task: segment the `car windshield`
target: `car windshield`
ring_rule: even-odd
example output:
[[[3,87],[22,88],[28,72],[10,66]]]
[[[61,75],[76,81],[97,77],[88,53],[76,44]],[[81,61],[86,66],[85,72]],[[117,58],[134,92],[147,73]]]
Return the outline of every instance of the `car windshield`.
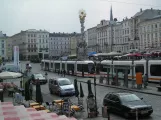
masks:
[[[126,102],[139,101],[141,99],[139,98],[134,94],[129,94],[127,95],[121,95],[120,97],[121,101]]]
[[[35,74],[35,78],[38,79],[39,78],[43,78],[42,74]]]
[[[58,81],[59,85],[62,86],[67,85],[71,85],[71,84],[70,80],[66,79],[62,79]]]

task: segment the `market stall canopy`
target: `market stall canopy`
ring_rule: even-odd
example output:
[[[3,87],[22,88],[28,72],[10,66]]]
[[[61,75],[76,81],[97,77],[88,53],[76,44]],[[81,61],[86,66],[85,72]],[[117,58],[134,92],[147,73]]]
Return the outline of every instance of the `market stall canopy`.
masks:
[[[3,79],[9,79],[18,78],[22,76],[22,74],[21,73],[9,72],[5,71],[5,72],[0,73],[0,78]]]
[[[88,56],[92,56],[98,53],[94,52],[90,52],[89,51]]]
[[[128,55],[129,56],[134,56],[138,57],[143,56],[139,53],[133,53]]]

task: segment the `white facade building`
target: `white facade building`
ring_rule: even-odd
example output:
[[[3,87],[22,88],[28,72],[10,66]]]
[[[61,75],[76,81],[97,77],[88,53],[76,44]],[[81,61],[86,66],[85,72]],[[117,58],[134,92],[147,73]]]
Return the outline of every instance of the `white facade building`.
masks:
[[[49,36],[50,43],[49,50],[49,56],[51,56],[53,58],[58,58],[62,56],[68,56],[70,53],[70,44],[71,34],[65,33],[50,33]]]
[[[109,27],[110,21],[103,20],[100,22],[101,23],[97,25],[97,45],[96,46],[97,52],[108,52],[109,50],[110,40],[109,33],[108,29],[109,31]]]
[[[140,47],[141,50],[150,49],[159,49],[161,46],[161,15],[159,15],[151,19],[149,19],[139,23],[139,29]]]
[[[88,52],[94,52],[95,51],[96,53],[97,49],[97,46],[96,48],[97,42],[97,27],[92,27],[94,28],[91,28],[87,30],[88,32]]]
[[[0,32],[0,57],[3,59],[7,59],[6,56],[6,38],[7,38],[6,34],[3,34],[1,30]]]
[[[39,58],[41,59],[46,58],[48,58],[48,54],[49,54],[48,50],[49,46],[48,48],[49,41],[48,43],[49,39],[49,32],[45,31],[46,30],[42,30],[28,29],[30,30],[22,31],[21,32],[14,35],[9,38],[12,39],[13,42],[12,47],[13,49],[13,46],[19,46],[20,52],[20,59],[24,59],[27,60]]]

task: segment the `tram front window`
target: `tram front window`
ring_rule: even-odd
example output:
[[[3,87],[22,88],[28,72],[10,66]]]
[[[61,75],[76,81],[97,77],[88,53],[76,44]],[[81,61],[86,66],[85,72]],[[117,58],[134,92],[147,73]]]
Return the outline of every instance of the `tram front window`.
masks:
[[[95,67],[93,63],[89,63],[88,66],[88,72],[92,74],[95,72]]]

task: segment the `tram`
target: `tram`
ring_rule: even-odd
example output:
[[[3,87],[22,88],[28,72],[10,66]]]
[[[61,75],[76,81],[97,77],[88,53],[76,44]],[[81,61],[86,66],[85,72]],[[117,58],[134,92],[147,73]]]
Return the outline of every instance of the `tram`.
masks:
[[[134,72],[134,79],[135,81],[135,76],[137,72],[141,72],[144,76],[145,75],[147,71],[148,73],[148,78],[149,78],[148,80],[152,82],[159,82],[161,79],[161,60],[150,60],[149,59],[148,64],[146,60],[140,60],[134,61],[134,63],[131,62],[133,61],[117,61],[105,60],[101,62],[100,72],[100,76],[105,77],[107,77],[107,69],[109,69],[109,75],[110,77],[114,77],[116,75],[116,71],[115,67],[117,67],[118,77],[118,78],[123,79],[124,77],[125,70],[121,68],[125,67],[123,68],[129,68],[128,71],[128,79],[132,79],[132,68]]]
[[[58,61],[46,60],[42,60],[41,63],[41,69],[43,70],[52,71],[56,73],[59,71],[63,71],[64,70],[66,71],[68,75],[75,75],[85,77],[94,77],[95,75],[95,65],[93,61],[88,61],[90,60],[86,61]]]

